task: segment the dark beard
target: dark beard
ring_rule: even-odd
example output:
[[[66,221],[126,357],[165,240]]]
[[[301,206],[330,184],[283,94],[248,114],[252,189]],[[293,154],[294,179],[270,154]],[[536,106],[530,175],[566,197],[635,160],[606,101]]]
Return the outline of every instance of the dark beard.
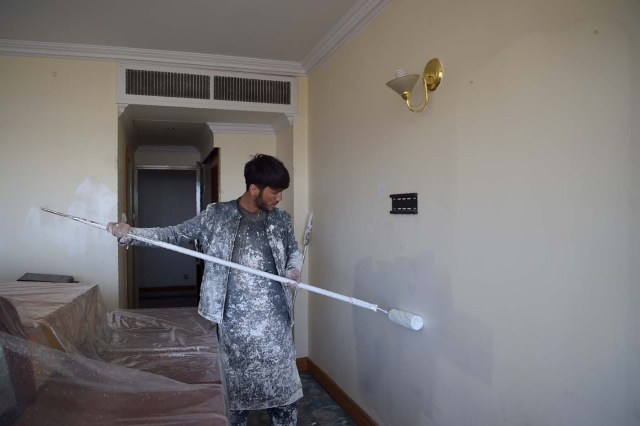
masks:
[[[267,205],[263,200],[263,190],[265,189],[261,189],[255,201],[257,207],[261,210],[268,213],[269,211],[267,207]]]

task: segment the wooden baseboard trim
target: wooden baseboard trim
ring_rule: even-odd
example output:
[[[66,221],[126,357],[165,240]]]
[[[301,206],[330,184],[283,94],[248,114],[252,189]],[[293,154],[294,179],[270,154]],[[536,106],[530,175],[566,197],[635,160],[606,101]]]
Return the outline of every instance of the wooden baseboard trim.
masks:
[[[322,370],[321,370],[309,357],[296,359],[299,371],[308,371],[311,375],[336,402],[339,406],[343,408],[356,424],[360,426],[378,426],[376,422],[357,404]],[[302,364],[305,369],[300,369]]]
[[[308,371],[308,361],[309,361],[308,357],[304,357],[300,358],[297,358],[296,360],[296,364],[298,371],[304,372]]]

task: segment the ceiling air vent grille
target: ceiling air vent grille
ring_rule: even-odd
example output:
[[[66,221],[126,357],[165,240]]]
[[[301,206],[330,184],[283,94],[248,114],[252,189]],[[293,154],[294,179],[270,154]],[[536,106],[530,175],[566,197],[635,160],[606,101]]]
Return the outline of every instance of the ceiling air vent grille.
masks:
[[[147,105],[212,109],[235,111],[249,111],[283,113],[290,116],[297,113],[297,77],[214,70],[196,68],[149,65],[118,64],[116,101],[120,106],[133,105]]]
[[[201,99],[210,99],[210,76],[182,73],[145,70],[126,69],[126,94],[131,95],[154,96],[172,98]]]
[[[291,83],[287,81],[280,81],[233,77],[223,76],[214,76],[214,100],[231,101],[271,104],[290,105],[291,101]]]

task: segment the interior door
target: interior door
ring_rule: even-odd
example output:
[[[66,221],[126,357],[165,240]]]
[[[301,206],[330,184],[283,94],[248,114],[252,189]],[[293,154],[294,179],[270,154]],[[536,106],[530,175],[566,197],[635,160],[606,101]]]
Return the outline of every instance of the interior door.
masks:
[[[134,254],[134,271],[138,297],[138,307],[148,307],[195,306],[197,302],[197,271],[195,258],[164,249],[143,247],[136,247]],[[199,186],[196,168],[183,169],[167,168],[160,169],[152,168],[137,168],[137,204],[136,227],[163,227],[180,223],[195,216],[197,212]],[[194,249],[191,243],[185,243],[184,247]]]
[[[209,203],[215,203],[219,201],[220,181],[220,161],[219,148],[214,148],[201,165],[202,169],[202,180],[203,184],[202,189],[202,209],[205,209]]]

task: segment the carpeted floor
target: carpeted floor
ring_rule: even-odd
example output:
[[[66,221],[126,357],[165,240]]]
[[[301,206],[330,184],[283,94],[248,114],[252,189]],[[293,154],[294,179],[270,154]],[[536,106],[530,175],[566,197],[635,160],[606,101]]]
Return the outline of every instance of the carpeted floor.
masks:
[[[323,426],[346,425],[356,425],[344,411],[324,390],[313,378],[308,372],[301,372],[300,375],[302,383],[304,396],[298,403],[298,426]],[[270,421],[268,416],[265,411],[259,411],[250,417],[249,422],[249,426],[257,426],[270,425]]]
[[[324,390],[313,378],[308,372],[301,372],[300,375],[303,387],[303,397],[298,403],[298,426],[317,426],[356,425],[344,411]],[[174,297],[170,298],[154,297],[140,300],[140,308],[188,306],[195,306],[197,302],[195,297]],[[270,425],[270,419],[265,411],[258,411],[250,416],[248,426],[257,426]]]

